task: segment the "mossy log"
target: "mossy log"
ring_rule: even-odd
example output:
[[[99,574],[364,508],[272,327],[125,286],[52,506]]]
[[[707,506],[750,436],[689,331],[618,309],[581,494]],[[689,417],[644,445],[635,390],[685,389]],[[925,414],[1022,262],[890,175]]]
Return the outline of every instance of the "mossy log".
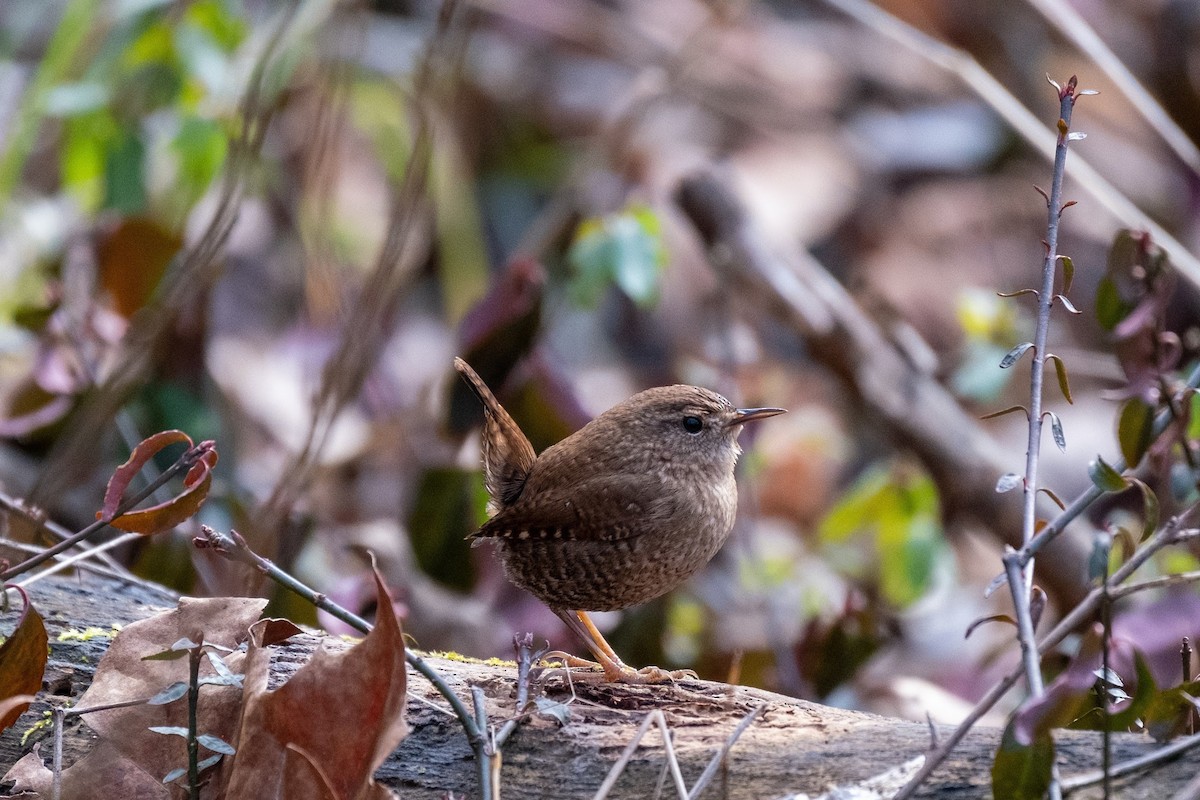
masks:
[[[702,798],[757,799],[819,794],[830,786],[854,784],[921,755],[929,745],[930,731],[925,725],[832,708],[755,689],[703,681],[651,687],[576,684],[574,700],[561,678],[547,677],[535,683],[535,694],[570,703],[565,726],[550,715],[532,715],[503,748],[501,773],[502,796],[528,798],[589,798],[595,793],[649,711],[663,711],[684,780],[690,786],[745,716],[761,705],[761,712],[739,737]],[[168,598],[143,587],[86,576],[44,580],[32,587],[32,600],[47,622],[52,651],[39,701],[0,737],[0,772],[6,771],[45,732],[20,740],[46,709],[45,696],[77,697],[85,690],[109,640],[105,635],[59,638],[64,631],[111,630],[111,626],[147,617],[170,606]],[[464,797],[477,797],[476,771],[465,735],[440,696],[424,678],[410,672],[408,714],[411,733],[376,774],[406,800],[442,800],[449,791]],[[921,797],[990,798],[990,770],[1000,731],[981,727],[971,733],[922,790]],[[474,685],[486,693],[488,718],[498,725],[514,713],[515,668],[511,665],[428,656],[428,660],[465,699]],[[1169,797],[1200,771],[1200,755],[1192,751],[1153,770],[1118,780],[1114,795],[1132,800]],[[609,797],[640,798],[651,797],[663,776],[665,753],[660,734],[652,729],[629,761]],[[1100,761],[1100,736],[1086,732],[1063,732],[1058,735],[1059,762],[1064,776],[1097,768]],[[281,679],[303,662],[321,639],[306,635],[281,648],[274,665]],[[1141,735],[1114,736],[1115,763],[1152,751],[1156,745]],[[67,730],[65,752],[68,764],[91,745],[93,735],[78,721]],[[1099,797],[1099,790],[1088,788],[1073,797]],[[661,796],[675,797],[669,777]]]

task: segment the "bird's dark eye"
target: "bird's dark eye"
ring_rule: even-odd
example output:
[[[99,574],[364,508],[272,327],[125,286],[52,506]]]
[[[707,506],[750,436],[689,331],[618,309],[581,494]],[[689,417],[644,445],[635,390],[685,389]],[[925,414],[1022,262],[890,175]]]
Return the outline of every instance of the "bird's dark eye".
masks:
[[[690,434],[699,434],[703,429],[703,422],[699,417],[693,416],[688,416],[683,419],[683,429]]]

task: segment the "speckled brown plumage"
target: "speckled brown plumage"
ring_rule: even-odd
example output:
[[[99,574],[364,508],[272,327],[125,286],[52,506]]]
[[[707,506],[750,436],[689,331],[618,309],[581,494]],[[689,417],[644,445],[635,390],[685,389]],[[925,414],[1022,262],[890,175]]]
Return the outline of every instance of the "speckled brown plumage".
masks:
[[[580,612],[619,609],[649,601],[674,589],[709,561],[726,541],[736,515],[737,495],[734,470],[740,450],[736,439],[743,423],[781,413],[782,409],[737,409],[720,395],[699,387],[679,385],[646,390],[608,410],[574,434],[535,456],[528,440],[467,363],[456,358],[455,365],[486,407],[483,443],[484,472],[494,515],[475,535],[477,543],[493,539],[509,580],[540,598],[591,646],[611,680],[667,673],[636,673],[622,665]],[[610,653],[617,664],[605,663]]]

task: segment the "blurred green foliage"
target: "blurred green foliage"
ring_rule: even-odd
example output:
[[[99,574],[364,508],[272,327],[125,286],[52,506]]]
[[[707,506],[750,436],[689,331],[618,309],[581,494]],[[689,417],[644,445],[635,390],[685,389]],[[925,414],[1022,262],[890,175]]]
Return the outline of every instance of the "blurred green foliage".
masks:
[[[609,287],[614,285],[639,306],[651,306],[657,301],[661,274],[666,265],[666,249],[662,240],[661,223],[651,208],[634,202],[618,213],[585,220],[580,224],[573,242],[566,256],[574,272],[570,287],[571,296],[580,305],[595,306]]]
[[[909,465],[877,465],[867,470],[841,498],[820,523],[818,534],[832,562],[856,581],[877,581],[883,598],[896,607],[906,607],[921,597],[930,588],[936,565],[947,553],[942,533],[940,505],[936,486],[929,476]]]
[[[110,209],[129,215],[151,212],[165,224],[176,228],[218,174],[226,156],[236,105],[229,100],[231,56],[247,34],[247,25],[240,4],[229,0],[196,0],[171,13],[164,13],[165,2],[118,6],[94,57],[75,81],[58,84],[45,95],[45,112],[63,121],[59,163],[63,186],[88,212]]]

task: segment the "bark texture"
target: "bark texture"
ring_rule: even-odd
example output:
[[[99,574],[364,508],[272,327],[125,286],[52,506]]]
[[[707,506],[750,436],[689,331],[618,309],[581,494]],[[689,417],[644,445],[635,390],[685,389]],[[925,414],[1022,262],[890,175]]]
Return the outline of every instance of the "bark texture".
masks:
[[[533,715],[504,747],[501,774],[502,796],[526,798],[591,798],[649,710],[661,709],[669,725],[685,781],[690,787],[741,720],[754,708],[765,703],[762,713],[743,733],[702,798],[708,800],[788,797],[798,793],[818,794],[832,785],[846,785],[874,776],[921,754],[929,744],[929,729],[924,725],[831,708],[750,688],[690,680],[674,686],[640,687],[578,684],[565,726],[548,716]],[[109,640],[105,636],[57,641],[61,633],[131,622],[167,608],[167,598],[143,588],[87,576],[42,581],[31,588],[33,601],[46,620],[52,646],[43,693],[75,698],[84,691]],[[447,705],[426,680],[410,671],[408,717],[412,732],[376,775],[407,800],[442,800],[448,790],[466,798],[478,796],[471,750],[456,720],[442,711]],[[982,728],[972,732],[948,762],[936,772],[920,796],[940,798],[991,798],[990,770],[1000,731]],[[429,656],[429,660],[468,701],[472,684],[485,690],[489,720],[498,728],[513,712],[515,667]],[[1200,754],[1191,752],[1152,771],[1117,781],[1115,796],[1134,800],[1169,797],[1200,770]],[[666,763],[661,737],[653,728],[631,759],[610,797],[645,798],[654,796]],[[1057,739],[1063,776],[1097,768],[1100,762],[1100,735],[1086,732],[1061,732]],[[0,735],[0,772],[6,771],[42,734],[22,745],[20,738],[47,706],[40,700],[14,727]],[[282,680],[306,660],[321,637],[305,636],[279,650],[273,664],[273,680]],[[1151,751],[1156,746],[1143,736],[1115,735],[1115,762]],[[93,738],[85,724],[76,724],[67,733],[66,763],[87,750]],[[567,702],[572,695],[560,677],[546,676],[535,685],[535,695]],[[667,777],[661,797],[676,796]],[[1072,797],[1100,797],[1094,788]]]

